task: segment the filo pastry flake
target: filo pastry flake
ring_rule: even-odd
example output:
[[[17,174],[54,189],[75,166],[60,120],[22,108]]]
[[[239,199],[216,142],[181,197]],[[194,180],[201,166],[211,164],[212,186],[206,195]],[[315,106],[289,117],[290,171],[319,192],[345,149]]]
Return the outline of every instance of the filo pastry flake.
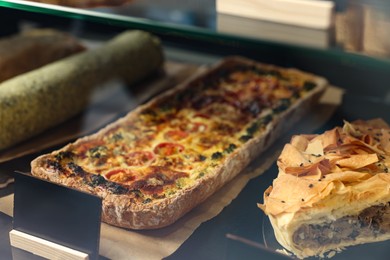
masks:
[[[290,143],[286,144],[277,162],[279,169],[278,175],[271,186],[264,192],[264,203],[258,205],[268,216],[274,231],[277,241],[285,248],[301,258],[313,256],[322,256],[329,252],[339,251],[348,246],[390,239],[390,177],[389,173],[390,163],[390,129],[387,123],[381,119],[373,119],[366,121],[344,122],[343,127],[338,127],[318,135],[299,135],[293,136]]]

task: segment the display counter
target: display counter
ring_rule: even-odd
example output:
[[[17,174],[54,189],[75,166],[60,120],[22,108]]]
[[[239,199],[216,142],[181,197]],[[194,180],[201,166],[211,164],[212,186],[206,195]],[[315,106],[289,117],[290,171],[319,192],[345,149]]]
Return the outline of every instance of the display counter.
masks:
[[[258,259],[287,259],[292,257],[280,254],[282,247],[277,243],[268,219],[256,204],[263,202],[263,193],[272,183],[278,172],[276,160],[284,144],[295,134],[304,133],[308,134],[319,133],[340,125],[346,120],[381,118],[390,123],[389,107],[390,95],[388,84],[390,80],[390,46],[388,40],[390,24],[390,5],[382,1],[334,1],[334,24],[324,30],[241,17],[218,12],[216,1],[142,1],[134,0],[122,5],[79,8],[26,1],[0,1],[1,36],[5,36],[34,27],[53,28],[71,33],[91,47],[103,44],[115,35],[129,29],[145,30],[157,36],[161,41],[165,58],[164,72],[129,87],[120,82],[111,82],[92,96],[90,105],[80,114],[42,134],[12,148],[0,151],[0,230],[0,259],[13,259],[8,234],[12,229],[12,211],[14,191],[13,176],[14,171],[30,173],[30,162],[39,155],[53,151],[80,137],[94,132],[160,93],[179,84],[213,64],[228,56],[242,56],[261,62],[286,67],[294,67],[326,78],[332,87],[331,93],[318,106],[274,143],[264,155],[253,161],[240,178],[233,179],[228,185],[173,226],[155,231],[135,231],[114,228],[102,223],[100,242],[100,259],[123,259],[127,255],[135,258],[194,259],[235,259],[239,258]],[[335,255],[333,259],[366,259],[368,254],[375,259],[388,259],[389,241],[351,247]],[[148,253],[147,242],[154,247]]]

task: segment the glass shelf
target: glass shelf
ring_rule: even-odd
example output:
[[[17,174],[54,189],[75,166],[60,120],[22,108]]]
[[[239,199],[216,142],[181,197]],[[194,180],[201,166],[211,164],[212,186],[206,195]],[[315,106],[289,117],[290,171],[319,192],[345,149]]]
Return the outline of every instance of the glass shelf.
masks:
[[[327,30],[319,30],[248,19],[221,14],[216,11],[216,0],[210,0],[182,1],[178,0],[162,0],[157,2],[150,0],[133,0],[127,5],[112,7],[82,8],[76,8],[18,0],[2,0],[0,4],[5,15],[13,16],[11,10],[30,14],[34,14],[46,24],[52,24],[58,17],[72,22],[79,21],[83,24],[94,24],[101,32],[105,26],[110,26],[105,32],[114,33],[113,29],[139,29],[148,31],[162,37],[164,43],[169,42],[204,54],[219,55],[242,55],[258,60],[283,66],[296,67],[328,78],[331,83],[346,89],[351,89],[354,94],[387,100],[388,92],[385,82],[389,82],[390,58],[389,60],[390,46],[390,31],[390,14],[385,10],[390,10],[390,4],[382,0],[373,1],[357,0],[336,0],[336,10],[335,25]],[[371,37],[366,41],[364,36]]]
[[[367,55],[380,59],[388,59],[390,55],[390,3],[384,0],[369,1],[365,0],[334,0],[335,6],[334,25],[327,29],[320,30],[278,23],[262,20],[258,20],[224,14],[217,12],[216,0],[197,0],[193,1],[167,0],[156,1],[148,0],[134,0],[125,5],[109,7],[81,8],[76,8],[18,0],[0,1],[0,6],[29,11],[101,23],[148,30],[152,32],[187,37],[204,40],[220,40],[244,43],[269,43],[318,49],[339,50]]]

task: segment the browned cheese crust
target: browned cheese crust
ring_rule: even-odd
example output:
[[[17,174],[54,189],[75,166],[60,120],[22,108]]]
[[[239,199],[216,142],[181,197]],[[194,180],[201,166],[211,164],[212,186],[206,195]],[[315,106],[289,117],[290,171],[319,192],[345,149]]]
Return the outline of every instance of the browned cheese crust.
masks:
[[[236,57],[226,59],[215,65],[206,72],[160,95],[149,102],[137,108],[124,117],[109,125],[95,134],[82,138],[58,151],[39,157],[32,162],[32,174],[45,179],[94,194],[103,197],[103,213],[102,218],[104,222],[117,226],[134,229],[151,229],[163,227],[171,224],[209,197],[216,191],[242,171],[250,162],[266,149],[287,129],[304,116],[318,99],[327,86],[327,82],[322,78],[294,70],[288,70],[310,79],[314,86],[301,97],[287,108],[272,116],[268,116],[269,119],[254,136],[248,139],[240,147],[230,146],[232,151],[221,153],[215,150],[211,153],[204,152],[207,158],[203,164],[213,165],[212,170],[198,178],[187,177],[176,180],[176,186],[173,186],[174,195],[167,195],[162,198],[151,197],[152,199],[144,199],[144,203],[137,201],[135,193],[114,194],[101,185],[92,186],[87,184],[81,178],[65,177],[59,172],[52,168],[47,168],[47,161],[59,154],[60,151],[72,151],[72,148],[105,137],[113,130],[137,119],[144,111],[162,104],[164,101],[172,99],[180,91],[188,89],[203,81],[218,72],[237,64],[241,66],[263,66],[247,59]],[[177,182],[183,179],[187,182],[182,187],[178,188]],[[208,159],[223,155],[222,161]],[[109,178],[107,173],[104,178]],[[266,68],[278,68],[271,66]],[[169,194],[165,189],[164,193]]]

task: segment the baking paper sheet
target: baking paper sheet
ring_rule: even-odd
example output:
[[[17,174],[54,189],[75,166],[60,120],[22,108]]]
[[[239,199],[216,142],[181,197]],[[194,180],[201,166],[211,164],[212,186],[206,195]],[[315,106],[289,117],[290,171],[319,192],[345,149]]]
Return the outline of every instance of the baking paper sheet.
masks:
[[[343,91],[335,87],[329,87],[321,99],[318,105],[292,129],[286,134],[277,140],[265,153],[246,168],[243,172],[203,203],[172,225],[162,229],[145,231],[133,231],[112,226],[102,223],[101,229],[100,248],[100,255],[112,259],[161,259],[168,256],[176,251],[195,230],[204,222],[216,216],[237,197],[249,180],[262,174],[275,162],[281,151],[285,143],[290,141],[291,135],[296,134],[305,134],[312,133],[316,130],[324,125],[330,118],[335,110],[342,100]],[[0,199],[0,211],[12,216],[13,194]]]

